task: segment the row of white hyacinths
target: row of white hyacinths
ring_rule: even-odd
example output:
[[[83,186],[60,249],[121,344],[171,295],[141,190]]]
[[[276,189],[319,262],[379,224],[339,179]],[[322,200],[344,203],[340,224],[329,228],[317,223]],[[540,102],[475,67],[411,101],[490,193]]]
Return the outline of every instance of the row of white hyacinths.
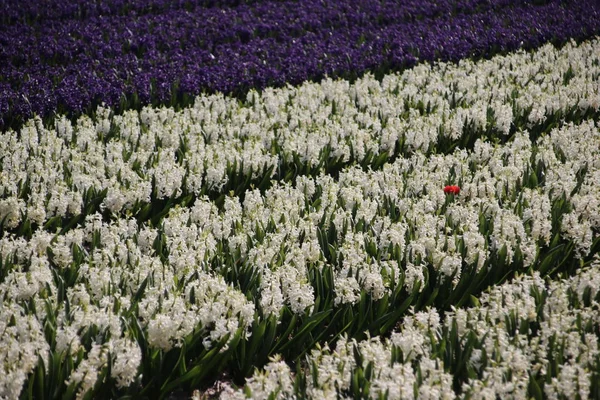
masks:
[[[204,385],[224,370],[238,382],[277,354],[291,364],[317,345],[337,341],[340,350],[369,333],[387,335],[413,306],[416,313],[432,305],[464,317],[463,307],[489,301],[479,292],[518,273],[539,273],[534,280],[589,267],[600,247],[600,129],[597,122],[600,105],[600,42],[595,40],[557,50],[548,45],[533,53],[518,53],[482,62],[423,66],[377,81],[368,76],[353,84],[329,81],[250,94],[247,104],[220,96],[199,98],[195,107],[181,111],[145,109],[115,117],[101,108],[95,122],[84,116],[74,126],[63,118],[50,130],[34,120],[18,132],[5,132],[0,140],[2,156],[0,218],[4,232],[0,242],[0,397],[114,397],[129,393],[148,395]],[[501,386],[492,385],[504,356],[490,354],[467,374],[453,357],[445,359],[438,347],[443,337],[433,319],[420,330],[434,332],[425,372],[453,390],[482,395],[489,389],[502,397]],[[558,392],[567,373],[590,366],[574,358],[569,370],[562,367],[535,369],[536,382],[526,385],[527,394]],[[319,371],[317,378],[306,378],[305,390],[335,390],[318,376],[336,372]],[[404,352],[397,367],[421,380],[408,362],[418,356]],[[261,373],[248,383],[249,393],[261,398],[260,387]],[[549,344],[541,340],[534,359],[543,364]],[[482,317],[473,336],[496,324]],[[445,195],[443,185],[460,185],[460,195]],[[272,363],[266,369],[287,377],[283,364]],[[358,387],[375,377],[360,371]],[[595,311],[597,325],[597,302],[580,308]],[[356,390],[344,380],[339,391]],[[487,349],[484,337],[480,339],[475,350]],[[598,330],[586,340],[597,344]],[[373,388],[391,384],[383,378]],[[290,394],[286,383],[279,395]]]
[[[277,356],[248,380],[245,388],[236,390],[225,382],[221,399],[267,398],[278,399],[306,398],[323,399],[369,398],[376,399],[453,399],[457,398],[484,399],[579,399],[598,398],[600,391],[599,307],[600,303],[600,257],[590,267],[583,269],[570,279],[544,282],[537,272],[530,276],[521,276],[509,283],[493,287],[481,297],[477,307],[453,310],[444,314],[433,308],[407,314],[388,337],[374,337],[359,341],[342,336],[333,348],[318,346],[306,358],[296,373],[292,373],[289,366]],[[461,395],[454,393],[460,387]]]
[[[272,177],[287,180],[304,173],[332,172],[353,163],[379,168],[388,159],[420,151],[426,154],[447,153],[457,146],[471,146],[479,136],[503,141],[515,130],[530,129],[535,137],[535,131],[570,118],[575,120],[600,110],[600,42],[596,39],[577,46],[571,42],[559,50],[547,45],[533,53],[520,52],[477,63],[467,60],[454,64],[419,65],[403,73],[385,76],[381,82],[368,75],[354,83],[328,80],[279,89],[267,89],[261,94],[251,91],[245,104],[228,97],[214,95],[197,98],[195,106],[178,112],[168,108],[147,108],[114,116],[109,109],[99,109],[94,120],[84,115],[74,124],[63,118],[55,121],[55,129],[44,129],[39,119],[33,119],[20,131],[3,133],[0,139],[3,166],[0,178],[0,219],[6,227],[13,228],[25,223],[44,225],[54,218],[65,218],[80,214],[101,193],[101,209],[138,215],[154,199],[177,198],[189,194],[197,196],[216,191],[242,193],[253,183],[267,188]]]

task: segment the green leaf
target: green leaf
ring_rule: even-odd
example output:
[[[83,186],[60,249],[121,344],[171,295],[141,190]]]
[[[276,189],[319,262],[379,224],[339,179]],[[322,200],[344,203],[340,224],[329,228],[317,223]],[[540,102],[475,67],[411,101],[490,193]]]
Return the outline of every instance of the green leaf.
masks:
[[[46,373],[46,368],[42,357],[38,355],[38,365],[36,368],[36,385],[35,390],[37,398],[41,399],[45,398],[44,393],[44,381]]]
[[[534,399],[537,400],[543,400],[544,398],[542,390],[539,385],[536,379],[530,374],[529,381],[529,397]]]
[[[182,375],[170,382],[168,378],[161,387],[161,392],[165,395],[171,392],[184,383],[191,381],[196,382],[196,386],[204,377],[212,373],[215,373],[219,364],[223,364],[226,359],[236,347],[241,336],[242,328],[240,328],[230,343],[229,340],[229,333],[224,337],[199,360],[197,365],[192,368]],[[225,353],[220,351],[229,341],[229,348]]]
[[[147,276],[142,283],[134,295],[131,302],[132,306],[137,303],[141,300],[143,296],[148,283],[148,280],[149,276]]]
[[[501,249],[498,251],[497,255],[498,263],[501,264],[502,268],[506,263],[507,252],[507,248],[506,245],[503,245]]]
[[[282,352],[293,346],[301,346],[305,340],[307,336],[312,334],[315,327],[323,321],[327,316],[331,314],[332,310],[323,311],[316,313],[312,315],[302,324],[301,328],[292,338],[292,339],[282,346],[280,350]]]
[[[276,352],[286,343],[287,339],[288,338],[295,327],[297,322],[297,316],[294,314],[292,317],[291,321],[289,322],[288,327],[285,332],[281,335],[277,343],[273,348],[271,351],[272,354]]]
[[[262,349],[258,356],[258,360],[265,361],[268,357],[273,347],[273,343],[275,339],[277,330],[278,319],[275,315],[271,315],[267,323],[269,328],[266,333],[262,342]]]
[[[560,255],[559,251],[565,247],[565,243],[555,246],[546,254],[544,258],[539,265],[538,270],[542,276],[546,275],[552,268],[554,266],[557,264],[558,258]]]
[[[375,322],[376,326],[381,326],[379,329],[379,334],[385,334],[398,322],[400,318],[406,311],[410,306],[418,291],[420,287],[420,282],[417,282],[414,287],[411,295],[406,298],[395,310],[386,314]]]

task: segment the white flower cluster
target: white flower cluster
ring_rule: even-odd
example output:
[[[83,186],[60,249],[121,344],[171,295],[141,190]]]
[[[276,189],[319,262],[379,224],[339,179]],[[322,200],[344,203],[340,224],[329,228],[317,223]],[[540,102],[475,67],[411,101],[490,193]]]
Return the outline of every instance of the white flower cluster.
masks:
[[[39,357],[43,357],[44,362],[48,363],[48,356],[49,346],[45,339],[43,328],[35,315],[28,315],[26,310],[18,305],[3,303],[0,313],[0,399],[14,399],[18,398],[28,375],[38,363]]]
[[[538,275],[517,277],[514,281],[493,287],[479,299],[480,304],[477,308],[456,309],[441,320],[438,312],[433,309],[408,315],[388,339],[374,338],[358,341],[341,338],[332,351],[327,347],[314,349],[299,372],[306,378],[306,388],[288,397],[323,399],[352,398],[353,382],[358,376],[366,379],[360,384],[369,389],[367,398],[407,399],[420,398],[438,399],[459,397],[482,399],[507,398],[528,398],[533,380],[540,393],[549,399],[572,398],[589,398],[591,386],[599,368],[600,340],[597,333],[600,326],[598,315],[600,278],[600,258],[590,266],[567,280],[545,282]],[[265,372],[258,371],[248,381],[249,390],[228,388],[221,394],[221,399],[262,398],[270,393],[291,393],[293,375],[272,377],[268,372],[276,368],[281,372],[286,369],[278,359],[265,367]],[[454,393],[452,372],[465,367],[469,374],[462,383],[461,393]],[[452,351],[460,351],[463,364],[451,367],[445,360]],[[255,392],[254,388],[260,379],[269,381],[268,392]],[[460,362],[455,358],[450,358],[450,362]]]
[[[136,221],[123,219],[107,225],[98,214],[88,216],[83,226],[56,237],[39,229],[29,241],[8,236],[0,240],[0,253],[3,257],[6,276],[0,286],[0,297],[4,305],[0,312],[0,361],[0,395],[10,398],[18,397],[26,377],[38,363],[38,356],[46,359],[51,351],[57,357],[71,357],[74,362],[79,361],[66,383],[77,388],[78,397],[83,397],[96,385],[100,371],[108,368],[118,387],[126,387],[138,380],[142,355],[140,347],[128,328],[130,311],[136,310],[132,317],[138,319],[151,348],[165,350],[182,345],[183,340],[194,331],[203,330],[203,345],[208,348],[225,338],[231,338],[241,328],[246,334],[254,316],[254,305],[248,302],[244,294],[228,285],[223,278],[196,268],[182,270],[162,264],[151,245],[158,234],[156,229],[138,226]],[[74,284],[65,290],[66,300],[62,303],[57,303],[57,289],[53,273],[70,269],[76,273]],[[41,326],[54,323],[55,344],[48,343]],[[133,304],[135,294],[145,287],[137,304]],[[84,259],[76,258],[78,252]]]
[[[467,310],[455,310],[454,315],[449,315],[445,324],[456,323],[463,339],[470,332],[475,333],[479,342],[478,350],[471,353],[471,365],[478,375],[478,379],[471,379],[463,385],[463,391],[477,398],[501,397],[520,398],[527,397],[528,386],[533,378],[546,383],[543,387],[544,396],[552,399],[577,397],[588,398],[593,372],[598,370],[599,338],[597,334],[600,324],[598,317],[598,281],[600,265],[597,260],[591,267],[580,271],[576,276],[567,280],[545,282],[536,274],[519,278],[513,282],[496,287],[481,298],[481,307]],[[487,363],[482,361],[487,356]]]
[[[600,176],[600,131],[597,124],[592,121],[588,121],[578,125],[567,125],[560,129],[553,130],[550,135],[543,137],[539,142],[539,150],[536,161],[543,163],[546,167],[545,186],[549,189],[550,199],[556,199],[564,196],[572,206],[572,211],[565,215],[562,221],[562,231],[567,238],[574,241],[578,254],[588,254],[593,241],[593,231],[600,230]]]
[[[117,387],[122,388],[128,386],[138,378],[138,369],[141,362],[141,351],[137,343],[130,340],[122,338],[123,339],[111,340],[101,345],[95,343],[79,365],[69,378],[66,384],[78,386],[77,398],[82,399],[89,391],[93,389],[98,379],[99,372],[107,367],[110,361],[111,377],[115,379]]]
[[[235,390],[230,386],[225,383],[221,397],[234,400],[237,399],[241,400],[246,398],[248,393],[252,398],[261,399],[270,399],[285,400],[294,398],[293,377],[289,366],[278,355],[271,358],[269,364],[265,366],[264,370],[256,373],[246,382],[245,393]]]

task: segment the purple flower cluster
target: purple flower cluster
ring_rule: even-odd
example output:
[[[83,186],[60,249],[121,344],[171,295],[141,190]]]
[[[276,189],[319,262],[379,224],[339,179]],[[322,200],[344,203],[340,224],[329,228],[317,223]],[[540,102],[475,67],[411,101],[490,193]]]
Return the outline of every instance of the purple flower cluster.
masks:
[[[201,92],[243,93],[249,89],[321,78],[325,75],[350,77],[369,71],[380,73],[402,68],[419,60],[455,60],[470,56],[485,56],[522,47],[534,47],[549,40],[560,41],[600,34],[600,4],[597,0],[559,1],[490,0],[336,0],[271,0],[267,1],[219,0],[124,0],[94,1],[76,0],[69,2],[29,0],[0,0],[0,8],[8,11],[0,18],[0,128],[14,125],[33,114],[48,116],[55,112],[74,114],[88,111],[100,103],[119,108],[136,107],[146,104],[182,103]]]

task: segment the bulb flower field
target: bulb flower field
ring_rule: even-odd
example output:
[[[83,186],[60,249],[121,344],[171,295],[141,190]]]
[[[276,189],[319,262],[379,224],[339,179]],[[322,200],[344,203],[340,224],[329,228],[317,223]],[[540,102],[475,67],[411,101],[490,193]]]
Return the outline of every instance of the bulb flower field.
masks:
[[[0,399],[600,399],[600,4],[593,0],[328,1],[256,0],[0,1],[0,102]]]

